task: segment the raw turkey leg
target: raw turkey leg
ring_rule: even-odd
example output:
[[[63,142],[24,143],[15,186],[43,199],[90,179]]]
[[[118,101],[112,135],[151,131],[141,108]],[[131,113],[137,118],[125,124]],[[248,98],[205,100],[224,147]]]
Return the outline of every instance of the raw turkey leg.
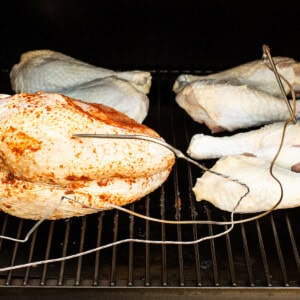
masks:
[[[214,159],[229,155],[234,155],[238,154],[249,153],[262,158],[269,162],[271,162],[278,150],[281,139],[283,133],[284,123],[279,122],[277,123],[269,124],[259,129],[235,134],[231,136],[217,137],[201,134],[197,134],[192,137],[187,152],[193,158],[201,160],[206,159]],[[300,126],[298,123],[288,125],[285,133],[283,146],[277,159],[276,160],[276,164],[290,170],[300,172]]]

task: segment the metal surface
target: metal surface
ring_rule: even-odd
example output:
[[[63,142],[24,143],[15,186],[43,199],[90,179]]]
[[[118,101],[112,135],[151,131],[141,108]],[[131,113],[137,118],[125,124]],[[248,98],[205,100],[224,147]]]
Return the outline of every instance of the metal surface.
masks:
[[[299,245],[300,229],[299,218],[300,208],[276,211],[259,220],[235,226],[231,233],[222,237],[192,245],[156,245],[128,243],[112,247],[70,260],[24,268],[0,273],[0,294],[11,299],[33,297],[48,299],[68,296],[76,299],[83,295],[86,299],[105,294],[107,299],[125,299],[141,297],[152,299],[173,299],[180,295],[187,298],[208,299],[254,299],[259,295],[263,299],[272,295],[274,299],[296,298],[300,290],[300,268]],[[69,255],[97,247],[104,244],[126,238],[158,239],[163,240],[193,240],[226,230],[228,225],[217,226],[211,225],[183,225],[159,224],[132,216],[117,210],[96,213],[85,217],[65,220],[43,222],[26,243],[20,243],[0,239],[0,266],[2,267]],[[195,202],[192,188],[196,179],[203,172],[194,166],[179,160],[175,165],[169,178],[162,187],[139,201],[126,207],[136,212],[161,219],[182,220],[228,220],[230,215],[217,209],[205,202]],[[153,86],[149,96],[151,103],[149,115],[145,121],[147,125],[156,130],[172,145],[185,153],[192,134],[201,132],[208,133],[207,129],[191,120],[189,116],[176,105],[171,87],[179,72],[153,72]],[[33,225],[33,221],[18,219],[0,212],[0,234],[22,238]],[[2,72],[0,86],[3,93],[9,93],[8,72]],[[209,161],[204,163],[209,168],[213,162]]]

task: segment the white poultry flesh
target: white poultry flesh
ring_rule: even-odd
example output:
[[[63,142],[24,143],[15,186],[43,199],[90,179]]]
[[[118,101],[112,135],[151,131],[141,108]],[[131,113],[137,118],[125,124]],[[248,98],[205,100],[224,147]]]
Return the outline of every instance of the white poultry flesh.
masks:
[[[283,133],[284,127],[284,122],[278,122],[272,124],[266,125],[258,129],[234,134],[235,135],[218,137],[204,134],[195,134],[192,138],[188,147],[187,152],[192,158],[200,160],[213,159],[217,159],[224,156],[241,154],[246,153],[262,158],[268,162],[272,162],[279,148]],[[282,167],[293,171],[300,172],[300,127],[299,123],[294,124],[290,123],[286,128],[282,146],[279,155],[276,159],[276,164]]]
[[[191,116],[193,120],[199,123],[203,123],[214,133],[224,131],[232,131],[243,128],[248,128],[285,120],[290,116],[289,111],[284,100],[280,97],[275,96],[247,85],[236,84],[236,82],[210,79],[206,79],[193,82],[185,86],[176,96],[177,103],[181,107]],[[300,116],[299,105],[299,100],[296,100],[297,104],[296,118]]]
[[[219,72],[203,76],[187,74],[182,74],[178,76],[173,86],[173,90],[177,93],[186,85],[192,82],[204,79],[229,80],[237,83],[241,85],[248,85],[260,90],[276,96],[281,96],[281,92],[276,82],[275,76],[268,66],[268,64],[261,59],[259,59]],[[300,92],[300,63],[292,58],[286,57],[274,57],[273,59],[277,70],[291,85],[296,92]],[[287,93],[290,93],[290,88],[283,79],[283,85]]]
[[[17,93],[32,93],[40,91],[49,92],[54,92],[72,97],[72,98],[88,102],[99,103],[109,106],[125,114],[142,124],[148,113],[149,107],[149,99],[147,95],[151,86],[151,74],[148,72],[135,70],[135,71],[118,72],[94,66],[58,52],[47,50],[36,50],[24,53],[21,57],[20,62],[12,67],[10,74],[11,85],[13,90]]]
[[[219,209],[230,212],[234,211],[238,213],[253,213],[271,210],[278,202],[276,209],[292,208],[300,206],[300,174],[275,165],[272,172],[281,183],[283,188],[283,197],[281,201],[281,190],[279,185],[270,174],[270,163],[261,158],[252,156],[240,155],[236,156],[228,156],[220,158],[210,170],[220,173],[230,177],[231,179],[238,180],[240,183],[221,176],[208,171],[198,178],[193,189],[197,201],[205,200],[211,203]],[[246,184],[249,188],[250,192],[239,202],[242,197],[246,194],[247,190],[241,183]]]
[[[59,91],[58,93],[68,96],[72,98],[93,103],[99,103],[113,108],[125,114],[141,124],[147,116],[149,108],[149,98],[143,93],[137,90],[129,83],[126,80],[118,78],[115,76],[96,79],[72,88]]]
[[[286,128],[283,144],[278,156],[274,159],[280,145],[284,128],[284,122],[289,118],[290,114],[276,81],[275,75],[263,60],[257,60],[225,71],[204,76],[181,74],[174,83],[173,89],[176,94],[176,101],[196,122],[203,123],[214,133],[263,126],[256,130],[223,136],[213,136],[202,134],[197,134],[192,137],[187,152],[192,158],[201,160],[208,159],[218,159],[213,167],[198,178],[193,190],[198,201],[206,200],[222,210],[240,213],[253,213],[270,210],[280,199],[281,193],[279,184],[271,175],[270,170],[272,166],[274,175],[283,186],[283,197],[276,209],[290,208],[300,206],[300,192],[299,188],[300,174],[300,125],[296,124],[289,124]],[[278,71],[290,84],[297,96],[300,91],[300,63],[288,57],[275,57],[274,60]],[[290,86],[282,79],[286,94],[291,94]],[[299,119],[299,100],[296,100],[295,118]],[[238,203],[246,191],[244,184],[249,187],[249,194]]]
[[[19,63],[14,65],[11,70],[10,75],[12,89],[17,93],[23,92],[32,93],[39,91],[53,92],[57,92],[64,89],[68,89],[96,79],[111,76],[115,76],[127,80],[140,91],[146,94],[148,93],[151,86],[151,75],[149,72],[137,70],[119,72],[99,67],[93,65],[79,60],[59,52],[46,49],[44,50],[33,50],[22,54]]]

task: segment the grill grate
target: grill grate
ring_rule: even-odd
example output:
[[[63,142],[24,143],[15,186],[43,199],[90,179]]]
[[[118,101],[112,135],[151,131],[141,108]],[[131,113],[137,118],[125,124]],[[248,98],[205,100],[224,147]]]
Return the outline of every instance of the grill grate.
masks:
[[[300,210],[296,209],[276,211],[260,220],[235,226],[231,233],[219,238],[192,245],[161,245],[130,243],[121,244],[69,260],[41,265],[0,273],[0,288],[9,287],[116,287],[142,287],[146,290],[152,287],[197,288],[226,288],[230,289],[243,288],[300,288],[299,227],[298,217]],[[158,224],[113,210],[82,217],[65,220],[43,222],[26,243],[16,243],[0,239],[0,263],[1,267],[27,263],[69,255],[101,246],[116,241],[128,238],[183,241],[192,240],[226,230],[229,226],[195,225],[176,225]],[[205,202],[196,204],[191,190],[197,177],[201,175],[199,170],[183,161],[177,161],[167,182],[159,189],[137,202],[128,206],[132,210],[146,215],[163,219],[184,220],[228,220],[230,216]],[[208,130],[192,121],[175,103],[172,85],[179,72],[155,71],[153,75],[153,85],[150,95],[151,107],[145,123],[157,131],[170,143],[185,152],[191,137],[194,133]],[[22,238],[33,225],[34,221],[18,219],[0,212],[0,234]],[[3,92],[10,93],[6,72],[1,72],[0,85]],[[213,162],[206,162],[207,166]]]

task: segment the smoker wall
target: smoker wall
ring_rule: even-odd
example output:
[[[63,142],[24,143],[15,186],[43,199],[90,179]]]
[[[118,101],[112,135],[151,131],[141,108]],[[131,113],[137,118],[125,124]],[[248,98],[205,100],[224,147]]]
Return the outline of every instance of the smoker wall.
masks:
[[[137,67],[142,68],[176,69],[180,68],[197,69],[219,69],[261,57],[261,45],[266,42],[271,48],[273,55],[290,56],[300,60],[299,34],[300,30],[298,15],[300,4],[295,1],[266,0],[262,1],[212,0],[184,0],[180,1],[154,0],[150,1],[136,0],[101,0],[96,1],[82,0],[11,0],[1,2],[0,29],[1,33],[0,66],[9,67],[18,61],[20,54],[28,50],[46,48],[62,52],[95,64],[108,67],[127,68]]]

